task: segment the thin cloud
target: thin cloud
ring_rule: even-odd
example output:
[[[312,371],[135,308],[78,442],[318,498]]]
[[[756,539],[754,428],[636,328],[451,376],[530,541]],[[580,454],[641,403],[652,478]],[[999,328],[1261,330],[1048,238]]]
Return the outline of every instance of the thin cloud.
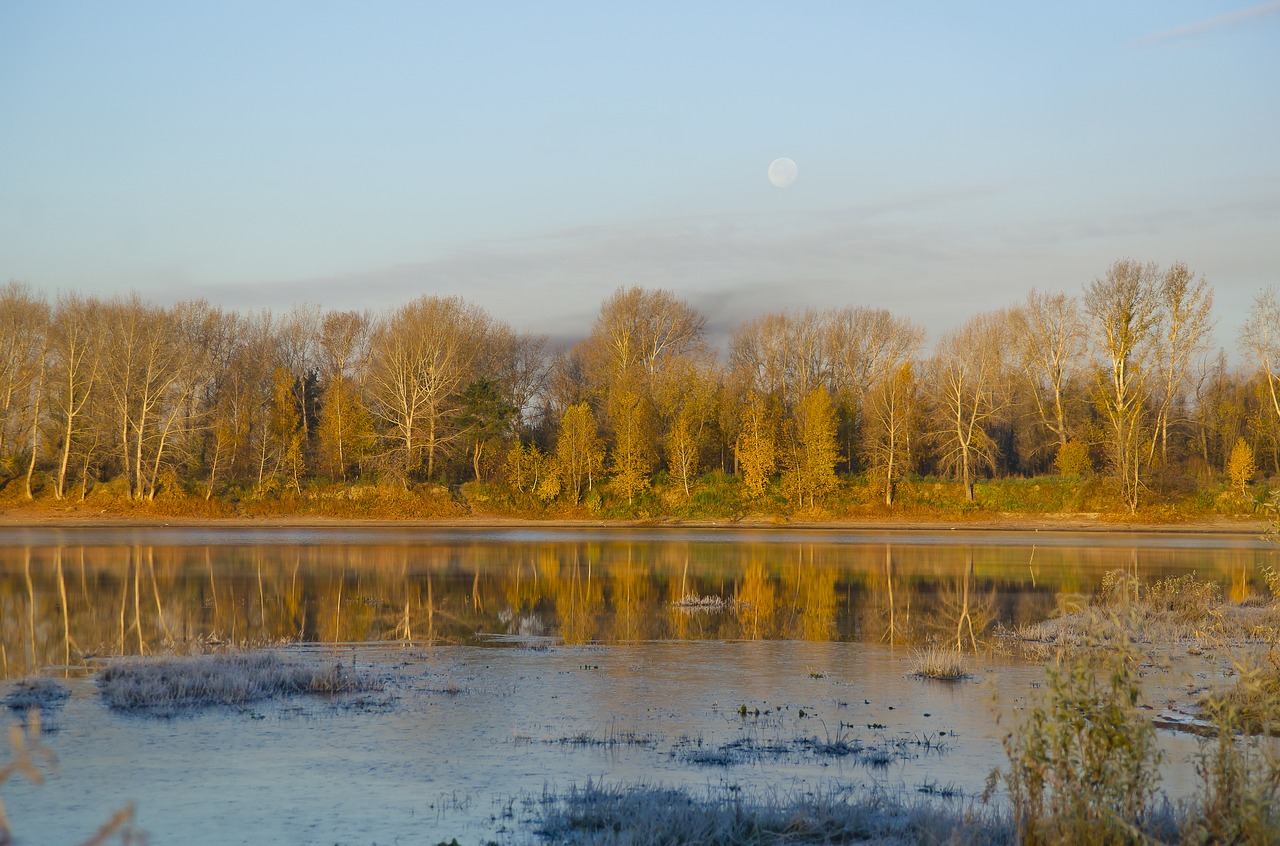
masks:
[[[1159,45],[1181,40],[1199,37],[1219,30],[1231,28],[1253,21],[1280,14],[1280,0],[1273,1],[1189,24],[1162,31],[1137,39],[1134,43],[1138,45]]]

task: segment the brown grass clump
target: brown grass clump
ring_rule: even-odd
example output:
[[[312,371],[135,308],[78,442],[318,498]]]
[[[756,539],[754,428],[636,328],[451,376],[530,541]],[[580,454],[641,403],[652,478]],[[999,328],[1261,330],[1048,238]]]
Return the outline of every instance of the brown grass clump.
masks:
[[[961,652],[957,649],[934,644],[913,653],[913,675],[921,678],[944,681],[959,681],[970,677]]]
[[[371,676],[352,674],[336,663],[318,667],[285,661],[272,653],[252,653],[183,658],[137,659],[118,661],[107,667],[98,677],[100,692],[111,708],[169,716],[185,709],[221,705],[240,705],[267,699],[298,694],[334,694],[382,689],[381,682]]]

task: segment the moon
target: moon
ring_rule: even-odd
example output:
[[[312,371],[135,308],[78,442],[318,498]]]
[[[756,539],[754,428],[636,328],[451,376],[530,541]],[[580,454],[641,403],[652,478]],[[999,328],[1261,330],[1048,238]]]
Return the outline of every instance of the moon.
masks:
[[[791,185],[796,180],[798,173],[798,167],[792,159],[785,157],[776,158],[768,167],[768,179],[775,186],[779,188],[785,188]]]

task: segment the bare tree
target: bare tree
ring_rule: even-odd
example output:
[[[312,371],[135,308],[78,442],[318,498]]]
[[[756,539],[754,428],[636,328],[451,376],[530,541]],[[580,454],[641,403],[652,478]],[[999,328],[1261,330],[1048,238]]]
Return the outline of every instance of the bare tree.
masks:
[[[692,306],[667,290],[632,287],[619,289],[603,303],[587,343],[587,359],[597,384],[608,384],[633,368],[639,368],[651,377],[662,361],[669,357],[687,355],[702,346],[706,319]]]
[[[978,315],[941,339],[929,366],[928,386],[932,419],[932,435],[939,448],[943,465],[953,471],[963,483],[966,501],[973,502],[975,475],[980,468],[995,466],[995,445],[987,429],[1004,411],[1008,405],[1007,366],[1004,356],[1008,343],[1007,314],[997,312]]]
[[[1209,337],[1214,322],[1211,318],[1213,291],[1203,277],[1195,277],[1184,263],[1178,262],[1167,268],[1159,282],[1158,293],[1162,318],[1158,344],[1159,394],[1155,425],[1158,438],[1162,464],[1168,464],[1168,442],[1173,410],[1184,396],[1193,361],[1207,350]],[[1154,437],[1151,449],[1155,449]]]
[[[1014,325],[1013,340],[1018,355],[1020,372],[1028,389],[1027,393],[1040,424],[1050,432],[1059,450],[1071,440],[1075,423],[1071,418],[1068,402],[1068,384],[1079,375],[1086,349],[1085,328],[1076,299],[1062,293],[1043,293],[1032,290],[1025,303],[1011,314]]]
[[[1255,295],[1254,302],[1240,334],[1241,343],[1252,356],[1260,369],[1266,384],[1266,391],[1276,416],[1280,419],[1280,397],[1277,392],[1277,386],[1280,382],[1280,306],[1276,289],[1273,285]]]
[[[372,336],[368,383],[374,416],[388,426],[388,438],[399,457],[397,466],[405,485],[425,457],[428,479],[434,474],[436,456],[455,434],[448,425],[458,411],[455,396],[468,382],[489,321],[483,311],[459,298],[421,297],[380,320]]]
[[[729,366],[732,379],[744,388],[762,396],[771,395],[784,401],[792,394],[792,387],[788,382],[791,352],[790,347],[791,338],[790,321],[785,313],[766,314],[742,324],[731,336],[729,344]]]
[[[917,430],[920,403],[915,364],[908,358],[892,369],[879,374],[866,392],[865,411],[866,422],[863,435],[868,462],[877,482],[883,485],[885,505],[892,505],[898,480],[911,469],[914,456],[912,448],[913,438]]]
[[[0,460],[9,472],[14,468],[15,450],[36,399],[33,386],[43,365],[42,357],[49,327],[49,307],[44,299],[35,295],[25,286],[12,282],[0,289]]]
[[[101,336],[104,328],[101,304],[73,294],[58,297],[53,317],[49,341],[50,365],[50,408],[60,433],[61,449],[54,495],[59,499],[65,496],[69,460],[81,418],[97,386],[101,368]]]
[[[1160,330],[1161,304],[1158,287],[1159,270],[1154,263],[1142,264],[1126,258],[1112,264],[1104,278],[1093,281],[1085,291],[1084,308],[1093,325],[1097,356],[1102,369],[1097,402],[1107,424],[1109,456],[1113,470],[1121,482],[1122,493],[1131,511],[1136,511],[1143,486],[1142,478],[1147,434],[1150,423],[1148,415],[1150,360]]]

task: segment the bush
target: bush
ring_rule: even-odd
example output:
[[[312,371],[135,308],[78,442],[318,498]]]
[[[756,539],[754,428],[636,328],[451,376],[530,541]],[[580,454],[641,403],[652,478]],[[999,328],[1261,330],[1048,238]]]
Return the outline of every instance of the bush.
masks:
[[[1046,694],[1018,729],[1008,735],[1003,743],[1011,766],[1007,772],[994,771],[988,781],[988,799],[1001,782],[1007,789],[1020,842],[1027,843],[1128,843],[1145,840],[1143,830],[1150,821],[1160,756],[1155,744],[1155,730],[1137,706],[1138,688],[1129,670],[1129,655],[1122,651],[1098,663],[1082,656],[1048,670]]]
[[[1077,441],[1070,441],[1060,447],[1054,462],[1056,468],[1061,475],[1071,477],[1081,477],[1091,472],[1093,467],[1088,445]]]

